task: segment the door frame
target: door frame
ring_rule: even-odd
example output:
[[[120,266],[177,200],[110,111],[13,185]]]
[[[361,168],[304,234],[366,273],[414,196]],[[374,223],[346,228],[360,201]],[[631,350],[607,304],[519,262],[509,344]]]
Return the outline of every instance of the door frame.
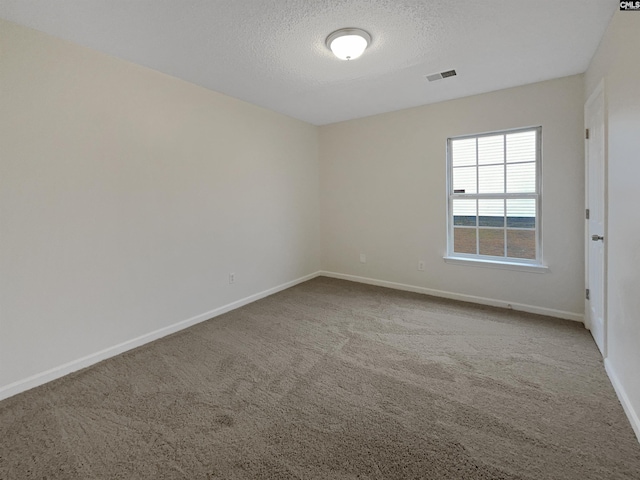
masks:
[[[598,96],[602,93],[603,107],[603,157],[604,188],[603,193],[603,225],[605,241],[603,245],[603,301],[603,347],[602,352],[603,358],[607,358],[608,352],[608,339],[607,330],[608,320],[607,316],[608,296],[607,292],[608,264],[608,175],[608,135],[607,112],[607,102],[604,77],[589,96],[584,106],[584,118],[585,134],[587,128],[588,110]],[[585,203],[585,221],[584,225],[585,253],[584,276],[585,293],[589,285],[589,247],[590,243],[588,218],[586,220],[586,210],[589,206],[589,142],[585,135]],[[585,327],[591,331],[590,306],[585,294],[584,304]]]

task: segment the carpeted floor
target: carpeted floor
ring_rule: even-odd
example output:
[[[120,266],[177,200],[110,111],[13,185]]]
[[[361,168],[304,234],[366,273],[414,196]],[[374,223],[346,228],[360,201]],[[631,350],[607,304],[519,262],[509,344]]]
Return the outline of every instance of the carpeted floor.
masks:
[[[594,343],[582,324],[504,310],[481,307],[414,294],[320,277],[54,382],[0,402],[0,479],[383,479],[568,479],[585,480],[640,479],[640,447],[608,380]]]

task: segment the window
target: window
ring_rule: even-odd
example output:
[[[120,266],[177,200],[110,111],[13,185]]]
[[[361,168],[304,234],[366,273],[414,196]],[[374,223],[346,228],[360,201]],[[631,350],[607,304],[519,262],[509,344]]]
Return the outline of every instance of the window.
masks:
[[[452,138],[448,139],[447,153],[448,181],[448,258],[517,264],[541,265],[541,231],[540,227],[541,197],[541,127]]]

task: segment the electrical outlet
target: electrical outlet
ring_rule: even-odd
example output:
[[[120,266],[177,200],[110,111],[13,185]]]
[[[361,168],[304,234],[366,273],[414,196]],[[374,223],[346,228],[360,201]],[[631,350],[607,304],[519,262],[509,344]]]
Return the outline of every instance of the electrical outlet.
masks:
[[[366,255],[364,253],[360,253],[360,262],[362,263],[366,263]]]
[[[424,271],[425,269],[425,262],[421,260],[419,262],[418,260],[417,270],[420,271]]]
[[[229,273],[229,284],[234,284],[235,282],[235,273]]]

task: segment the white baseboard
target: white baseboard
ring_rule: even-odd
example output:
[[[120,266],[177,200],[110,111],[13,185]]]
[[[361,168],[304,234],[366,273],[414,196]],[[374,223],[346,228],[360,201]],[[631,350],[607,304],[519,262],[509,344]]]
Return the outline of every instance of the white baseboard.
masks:
[[[445,298],[491,306],[499,307],[560,318],[580,322],[584,322],[584,318],[583,314],[553,309],[506,301],[439,290],[398,283],[346,274],[324,271],[318,273],[323,276],[390,288],[395,289],[425,294]]]
[[[249,296],[193,317],[143,335],[91,354],[7,385],[0,388],[0,401],[22,392],[41,385],[125,352],[166,336],[225,313],[319,276],[319,271]]]
[[[575,313],[480,297],[432,289],[351,275],[325,271],[319,271],[244,298],[193,317],[124,342],[15,382],[0,388],[0,401],[12,396],[92,365],[109,358],[184,329],[201,322],[238,308],[268,296],[319,276],[324,276],[367,284],[380,286],[480,304],[507,308],[534,313],[583,322],[583,315]]]
[[[621,404],[629,420],[639,442],[640,442],[640,417],[634,408],[611,364],[609,360],[605,358],[604,363],[605,369]]]

